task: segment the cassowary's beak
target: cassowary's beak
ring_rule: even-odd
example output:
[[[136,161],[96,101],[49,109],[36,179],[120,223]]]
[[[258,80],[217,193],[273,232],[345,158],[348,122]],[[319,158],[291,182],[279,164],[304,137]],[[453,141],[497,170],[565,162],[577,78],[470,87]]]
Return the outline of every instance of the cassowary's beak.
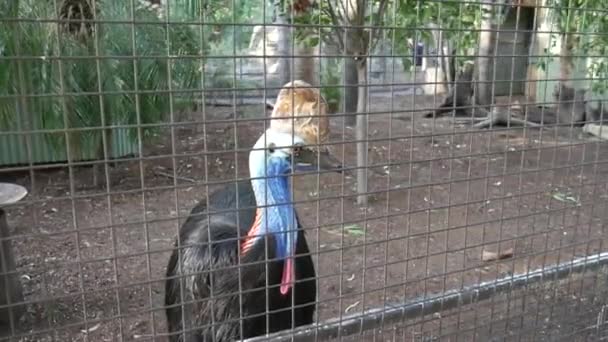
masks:
[[[298,151],[294,157],[295,167],[297,171],[332,171],[342,173],[343,169],[342,163],[334,157],[325,149],[319,151],[304,147]]]

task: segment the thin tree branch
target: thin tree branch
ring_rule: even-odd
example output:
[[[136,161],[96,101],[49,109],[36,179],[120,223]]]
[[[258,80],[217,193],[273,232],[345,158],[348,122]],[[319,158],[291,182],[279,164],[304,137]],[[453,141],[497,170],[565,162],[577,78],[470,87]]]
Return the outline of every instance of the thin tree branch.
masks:
[[[191,178],[177,175],[173,175],[173,174],[161,171],[154,171],[154,174],[160,176],[166,177],[171,179],[180,180],[186,181],[192,183],[196,183],[196,180],[195,180]]]
[[[388,0],[381,0],[380,3],[379,9],[377,14],[378,18],[378,22],[379,21],[377,26],[381,26],[384,17],[384,13],[386,9],[388,2]],[[370,43],[369,51],[374,51],[375,48],[380,39],[377,37],[379,37],[378,32],[381,30],[377,29],[372,29],[373,33],[370,36],[370,40],[369,45]],[[373,22],[372,20],[372,26],[375,26]]]
[[[345,45],[342,36],[343,31],[341,27],[341,22],[336,13],[336,12],[333,7],[332,2],[328,1],[326,2],[327,8],[327,12],[330,17],[331,17],[332,23],[334,25],[334,29],[331,31],[335,32],[336,37],[341,50],[343,51],[345,49]]]
[[[358,25],[364,25],[365,21],[365,13],[366,11],[365,0],[357,0],[356,17],[357,26]],[[372,2],[372,7],[373,5],[373,0]]]
[[[341,9],[341,13],[343,13],[342,20],[347,19],[349,19],[349,15],[348,10],[347,10],[350,4],[350,0],[340,0],[335,1],[340,5]],[[346,1],[347,3],[346,7],[345,8],[344,2]]]

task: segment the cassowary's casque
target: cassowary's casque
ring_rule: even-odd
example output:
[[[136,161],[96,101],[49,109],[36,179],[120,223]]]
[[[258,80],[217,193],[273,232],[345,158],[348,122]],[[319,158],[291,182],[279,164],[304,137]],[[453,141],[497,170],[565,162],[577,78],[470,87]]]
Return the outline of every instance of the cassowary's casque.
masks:
[[[165,301],[168,326],[172,341],[194,342],[207,341],[231,341],[260,335],[312,323],[315,309],[316,291],[315,270],[306,240],[292,202],[288,178],[293,166],[297,169],[314,167],[339,169],[339,165],[326,152],[310,146],[322,142],[328,134],[328,119],[325,115],[325,103],[317,90],[301,87],[309,84],[298,81],[288,84],[281,90],[272,115],[273,119],[270,128],[259,138],[249,156],[249,165],[251,180],[229,185],[209,196],[209,202],[198,204],[181,228],[176,246],[170,258],[167,273]]]

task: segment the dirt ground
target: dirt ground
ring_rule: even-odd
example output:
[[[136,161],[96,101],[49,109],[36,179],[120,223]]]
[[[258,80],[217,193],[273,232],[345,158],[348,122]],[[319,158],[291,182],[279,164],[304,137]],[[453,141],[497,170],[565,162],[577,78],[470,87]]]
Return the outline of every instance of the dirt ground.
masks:
[[[433,106],[432,99],[405,95],[390,100],[386,97],[372,98],[369,126],[369,176],[370,204],[363,209],[356,204],[353,177],[333,173],[299,176],[294,180],[299,212],[319,275],[318,321],[339,317],[364,310],[540,268],[581,256],[607,250],[605,237],[608,161],[607,145],[585,136],[580,128],[506,129],[475,131],[465,124],[453,124],[450,119],[424,120],[420,112],[407,109]],[[220,187],[220,183],[247,176],[247,151],[263,130],[263,122],[229,122],[231,108],[208,108],[205,112],[206,125],[196,125],[188,120],[204,120],[201,111],[189,114],[182,125],[164,129],[154,143],[144,149],[144,160],[120,159],[102,170],[102,179],[110,179],[110,186],[92,187],[92,167],[40,169],[30,172],[0,172],[0,180],[22,183],[32,192],[23,203],[7,209],[20,273],[28,304],[19,341],[164,341],[163,277],[175,234],[192,207],[210,191]],[[405,323],[400,327],[355,337],[349,340],[455,341],[488,340],[554,340],[550,336],[569,336],[576,322],[578,330],[593,324],[605,300],[605,290],[596,274],[582,278],[573,277],[556,285],[521,291],[483,303]],[[332,119],[331,151],[348,166],[355,166],[354,130],[343,126],[341,118]],[[499,252],[513,248],[513,256],[499,261],[482,261],[482,251]],[[252,118],[262,111],[260,106],[241,106],[239,117]]]

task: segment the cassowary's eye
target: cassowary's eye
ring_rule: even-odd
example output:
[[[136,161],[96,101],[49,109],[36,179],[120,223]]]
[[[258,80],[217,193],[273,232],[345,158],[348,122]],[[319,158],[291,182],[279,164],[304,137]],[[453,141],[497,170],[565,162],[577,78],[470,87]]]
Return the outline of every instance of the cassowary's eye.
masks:
[[[275,151],[275,146],[277,146],[273,143],[271,143],[268,145],[268,149],[269,153],[274,153]]]
[[[293,149],[293,156],[298,157],[300,155],[302,148],[301,146],[295,146]]]

